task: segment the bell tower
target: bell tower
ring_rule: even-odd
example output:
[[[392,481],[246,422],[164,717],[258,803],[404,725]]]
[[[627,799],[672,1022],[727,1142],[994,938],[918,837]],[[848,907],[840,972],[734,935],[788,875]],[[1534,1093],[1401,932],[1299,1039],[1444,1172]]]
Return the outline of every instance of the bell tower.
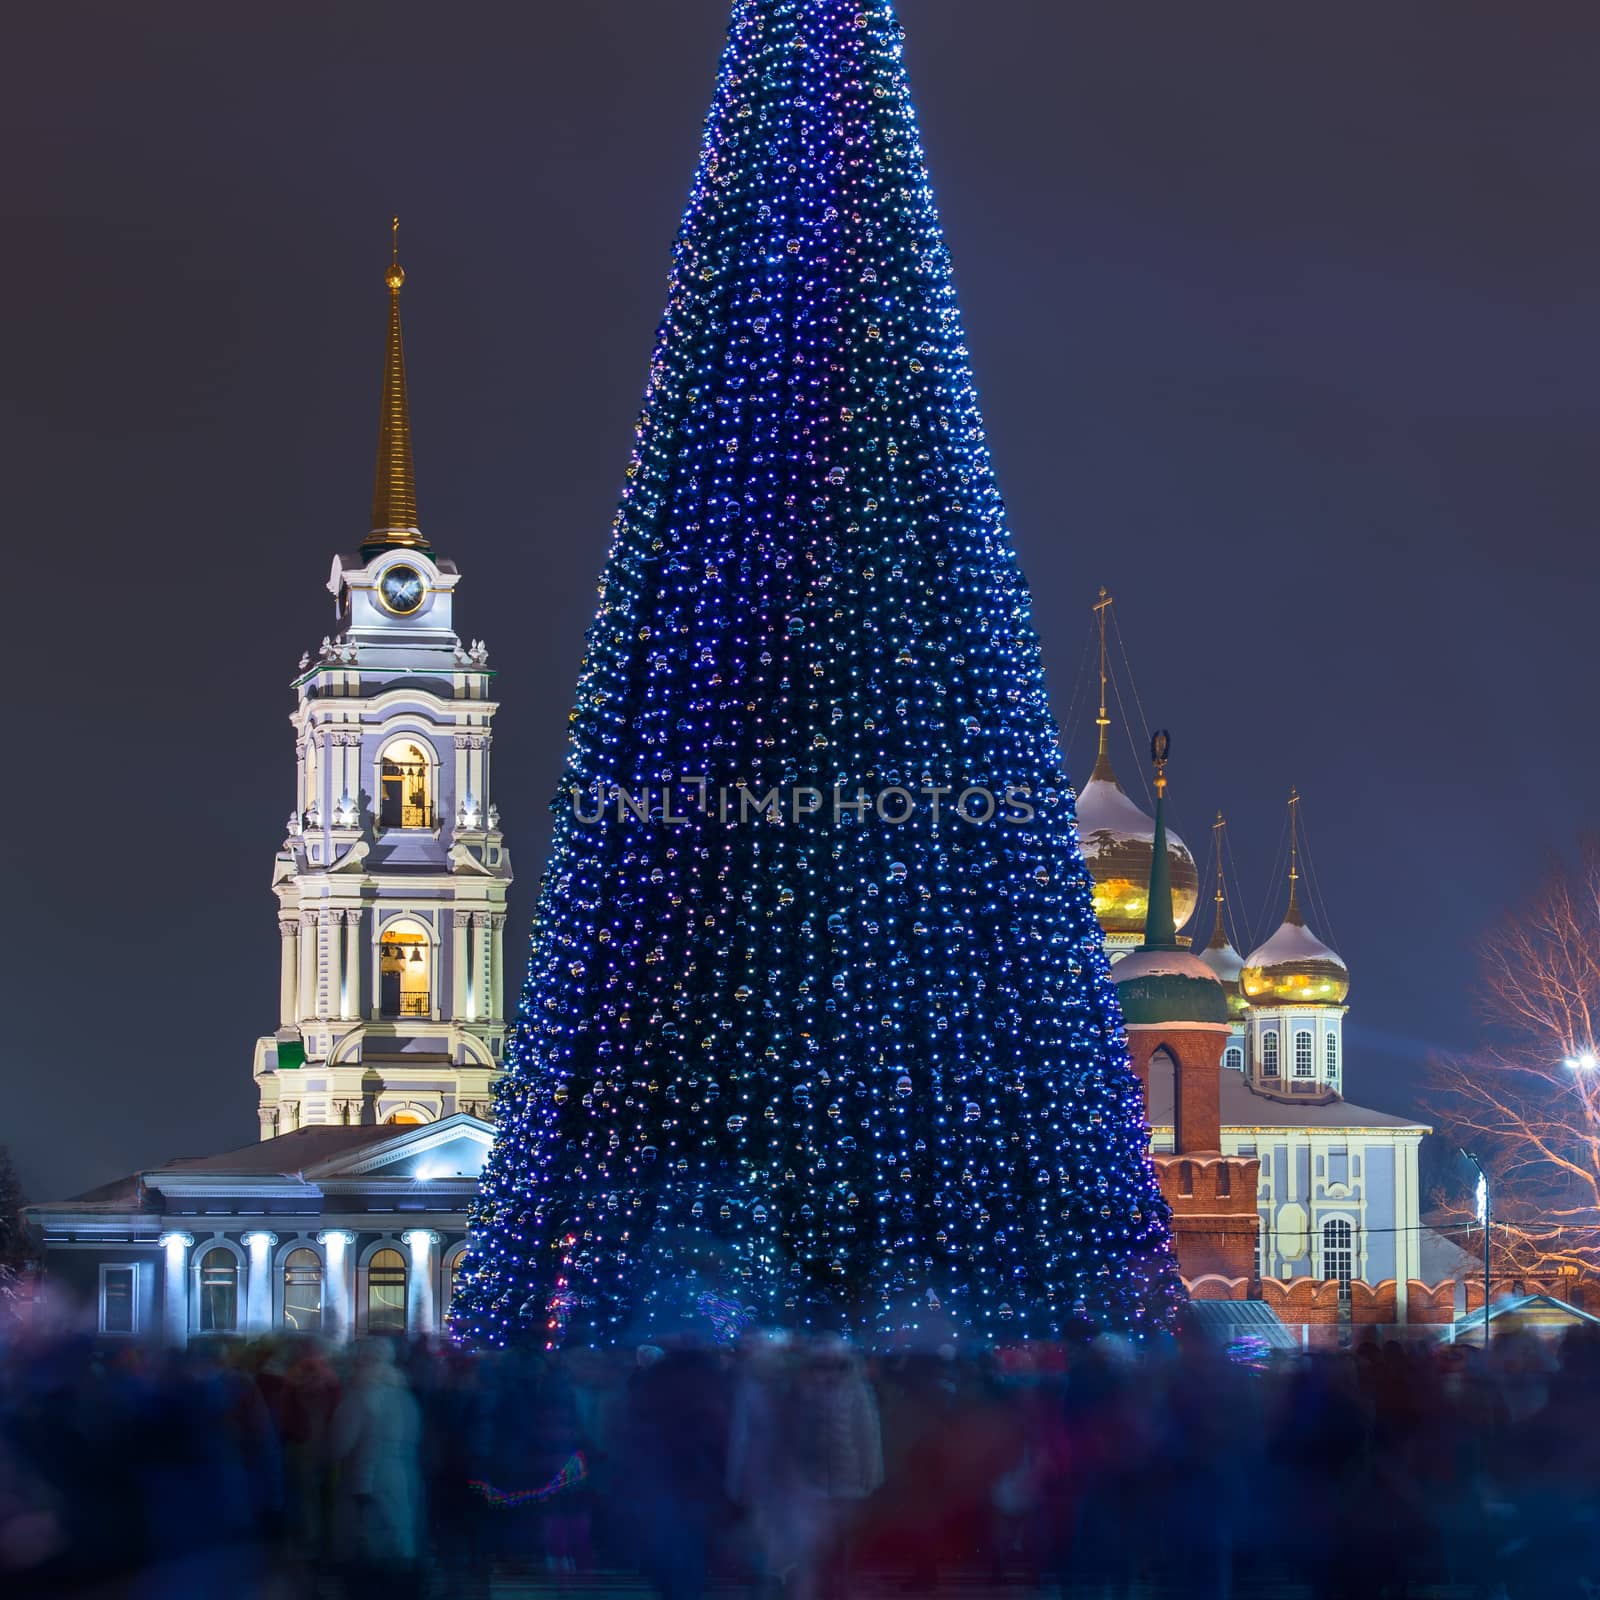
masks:
[[[400,315],[401,270],[396,247],[388,272],[389,315],[373,508],[369,532],[355,555],[335,557],[330,582],[338,628],[300,662],[292,720],[297,758],[294,804],[272,874],[281,938],[279,1027],[257,1042],[254,1067],[262,1138],[317,1124],[427,1122],[462,1110],[488,1118],[506,1043],[503,928],[511,868],[492,791],[493,679],[483,642],[462,643],[453,622],[457,567],[437,557],[418,526]]]

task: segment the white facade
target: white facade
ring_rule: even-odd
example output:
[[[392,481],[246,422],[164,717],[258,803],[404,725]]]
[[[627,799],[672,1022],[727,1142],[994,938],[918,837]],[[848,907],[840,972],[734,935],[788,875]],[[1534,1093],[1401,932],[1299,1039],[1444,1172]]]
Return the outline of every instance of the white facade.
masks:
[[[256,1043],[261,1138],[321,1124],[424,1123],[461,1111],[487,1118],[505,1045],[504,921],[511,868],[492,791],[492,676],[483,644],[465,646],[452,627],[456,568],[413,544],[335,562],[331,579],[341,629],[302,663],[293,718],[297,758],[293,811],[273,870],[281,939],[278,1028]]]

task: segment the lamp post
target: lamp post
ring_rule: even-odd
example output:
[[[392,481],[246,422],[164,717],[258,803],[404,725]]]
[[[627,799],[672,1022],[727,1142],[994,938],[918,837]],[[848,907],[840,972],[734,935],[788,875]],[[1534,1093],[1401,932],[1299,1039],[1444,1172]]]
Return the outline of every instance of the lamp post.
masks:
[[[1463,1156],[1473,1165],[1477,1172],[1476,1197],[1476,1214],[1483,1231],[1484,1327],[1485,1353],[1490,1349],[1490,1226],[1491,1214],[1488,1179],[1481,1162],[1473,1153],[1462,1149]]]

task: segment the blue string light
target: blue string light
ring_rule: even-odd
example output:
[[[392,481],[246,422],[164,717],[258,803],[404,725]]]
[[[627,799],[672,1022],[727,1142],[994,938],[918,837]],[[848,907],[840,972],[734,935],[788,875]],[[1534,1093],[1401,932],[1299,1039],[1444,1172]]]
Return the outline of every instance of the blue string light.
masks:
[[[938,1331],[991,1342],[1058,1336],[1076,1317],[1134,1332],[1167,1325],[1182,1294],[1078,841],[1025,585],[1004,523],[890,0],[736,0],[578,687],[524,989],[452,1323],[470,1342],[607,1343],[696,1326],[723,1338],[754,1322],[837,1330],[875,1341]]]

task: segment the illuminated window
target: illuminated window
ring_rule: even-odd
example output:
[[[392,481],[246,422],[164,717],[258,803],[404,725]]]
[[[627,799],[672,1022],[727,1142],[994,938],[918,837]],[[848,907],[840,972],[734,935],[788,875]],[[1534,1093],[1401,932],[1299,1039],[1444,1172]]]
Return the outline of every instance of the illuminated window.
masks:
[[[137,1330],[137,1315],[136,1298],[137,1268],[132,1265],[106,1265],[101,1267],[100,1302],[100,1332],[107,1334],[134,1334]]]
[[[1275,1078],[1280,1075],[1279,1054],[1279,1037],[1276,1030],[1269,1030],[1262,1035],[1262,1076]]]
[[[450,1267],[446,1307],[447,1316],[461,1285],[464,1277],[465,1250],[456,1256]]]
[[[1330,1082],[1335,1082],[1338,1076],[1339,1060],[1338,1038],[1336,1034],[1330,1032],[1326,1037],[1325,1044],[1326,1076]]]
[[[1223,1065],[1227,1068],[1238,1071],[1242,1071],[1244,1067],[1244,1053],[1240,1047],[1231,1046],[1225,1052]]]
[[[1331,1218],[1324,1223],[1322,1230],[1322,1278],[1335,1279],[1339,1282],[1339,1297],[1341,1301],[1349,1301],[1354,1262],[1353,1235],[1352,1224],[1345,1218]]]
[[[383,931],[380,941],[380,1014],[389,1018],[431,1016],[431,945],[426,932],[420,924],[406,919],[389,924]]]
[[[1309,1031],[1297,1031],[1294,1038],[1294,1077],[1301,1079],[1314,1077],[1313,1036]]]
[[[322,1324],[322,1263],[317,1254],[309,1248],[298,1248],[290,1252],[284,1263],[284,1286],[283,1319],[285,1327],[296,1331],[312,1333],[320,1331]]]
[[[432,763],[428,752],[418,742],[402,741],[388,746],[381,759],[379,777],[379,824],[382,829],[425,829],[434,826],[434,811],[431,784]]]
[[[238,1262],[228,1250],[218,1247],[210,1250],[201,1258],[199,1265],[199,1308],[198,1325],[201,1332],[230,1333],[238,1330]]]
[[[367,1331],[372,1334],[404,1334],[406,1327],[406,1295],[408,1272],[404,1258],[398,1251],[386,1248],[375,1253],[368,1264]]]

